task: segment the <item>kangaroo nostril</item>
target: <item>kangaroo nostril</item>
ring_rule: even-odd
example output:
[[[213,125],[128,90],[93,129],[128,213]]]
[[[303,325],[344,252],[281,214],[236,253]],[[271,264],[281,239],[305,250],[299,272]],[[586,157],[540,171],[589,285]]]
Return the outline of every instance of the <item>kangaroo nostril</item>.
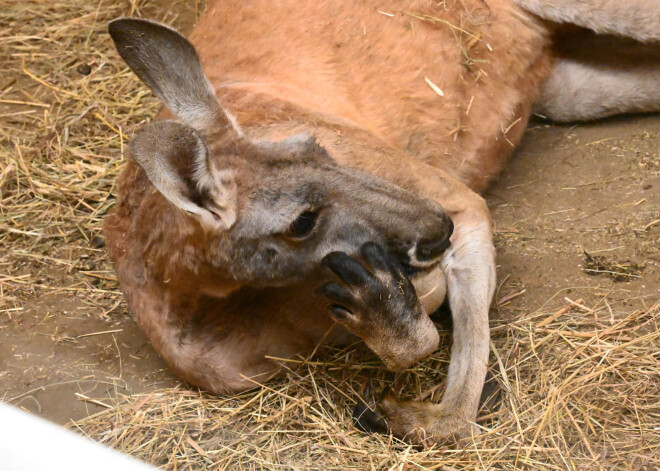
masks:
[[[437,258],[451,245],[450,238],[454,229],[453,221],[449,217],[444,216],[445,229],[444,235],[431,238],[420,239],[415,248],[416,256],[419,261],[428,261]]]
[[[416,251],[416,256],[419,261],[428,261],[438,257],[451,245],[450,242],[449,237],[442,239],[423,239],[417,244]]]
[[[445,216],[445,221],[447,234],[446,236],[448,240],[454,232],[454,223],[449,216]]]

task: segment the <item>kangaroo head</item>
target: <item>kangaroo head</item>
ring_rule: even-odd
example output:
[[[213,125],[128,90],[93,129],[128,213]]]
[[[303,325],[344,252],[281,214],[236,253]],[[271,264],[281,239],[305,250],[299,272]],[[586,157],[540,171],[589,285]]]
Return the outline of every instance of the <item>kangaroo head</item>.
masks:
[[[122,58],[178,119],[149,123],[134,136],[131,146],[133,156],[158,191],[178,209],[186,212],[199,223],[210,246],[208,263],[238,282],[253,286],[278,286],[295,283],[319,268],[321,259],[330,252],[339,251],[356,254],[364,242],[373,241],[387,247],[412,273],[435,266],[448,245],[453,226],[451,221],[439,206],[372,175],[341,166],[313,139],[306,136],[295,136],[280,142],[257,141],[244,136],[236,122],[220,105],[203,71],[201,62],[192,44],[174,30],[153,22],[134,19],[119,19],[110,23],[109,31]]]

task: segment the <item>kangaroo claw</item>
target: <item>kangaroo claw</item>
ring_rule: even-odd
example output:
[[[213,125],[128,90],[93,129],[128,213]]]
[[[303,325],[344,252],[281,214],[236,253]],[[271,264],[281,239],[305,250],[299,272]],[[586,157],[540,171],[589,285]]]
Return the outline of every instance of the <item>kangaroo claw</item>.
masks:
[[[377,409],[376,402],[373,396],[370,383],[367,383],[364,388],[362,396],[358,401],[353,410],[353,417],[354,425],[361,431],[369,433],[377,433],[384,434],[388,432],[387,422]]]

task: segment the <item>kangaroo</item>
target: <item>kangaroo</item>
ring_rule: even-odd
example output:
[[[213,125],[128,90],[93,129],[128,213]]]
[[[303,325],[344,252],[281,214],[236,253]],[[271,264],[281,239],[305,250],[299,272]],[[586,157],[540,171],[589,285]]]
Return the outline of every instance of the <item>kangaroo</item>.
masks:
[[[313,3],[211,0],[189,40],[170,28],[151,21],[125,18],[111,22],[108,29],[122,59],[165,104],[156,121],[139,129],[131,141],[130,157],[118,181],[118,202],[104,224],[107,246],[130,309],[156,350],[175,373],[188,382],[215,393],[228,394],[255,387],[281,371],[274,359],[312,351],[320,342],[345,342],[357,336],[392,370],[402,370],[429,355],[438,345],[438,333],[428,316],[448,297],[454,329],[445,393],[440,403],[401,401],[388,394],[358,421],[363,428],[391,433],[415,443],[442,442],[472,436],[489,356],[488,312],[495,286],[495,258],[488,207],[479,193],[495,178],[521,137],[534,103],[563,119],[584,119],[622,111],[659,109],[657,81],[631,92],[614,89],[612,81],[594,91],[604,98],[627,93],[615,106],[594,109],[569,96],[586,83],[577,79],[564,89],[551,84],[567,74],[551,44],[565,18],[553,14],[579,2],[476,0],[390,4],[385,12],[377,1],[345,2],[322,0]],[[616,2],[584,2],[608,7],[598,13],[611,32],[625,34],[630,30],[618,24]],[[658,39],[658,25],[651,21],[641,39]],[[589,28],[592,10],[583,8],[578,15]],[[637,6],[658,10],[651,2],[635,1]],[[645,71],[657,78],[660,68]]]

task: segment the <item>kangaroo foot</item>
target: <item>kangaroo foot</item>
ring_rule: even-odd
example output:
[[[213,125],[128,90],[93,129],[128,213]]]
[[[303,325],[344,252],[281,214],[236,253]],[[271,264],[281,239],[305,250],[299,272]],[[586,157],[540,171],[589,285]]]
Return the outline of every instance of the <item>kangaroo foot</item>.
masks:
[[[359,402],[354,409],[353,416],[356,427],[366,432],[383,433],[391,433],[395,436],[411,444],[422,446],[430,446],[434,444],[451,444],[478,434],[478,430],[473,421],[459,410],[450,411],[439,405],[428,402],[416,401],[399,401],[389,392],[385,393],[380,401],[375,401],[367,387],[364,393],[365,398]]]
[[[331,316],[338,322],[344,324],[348,330],[362,338],[365,342],[383,361],[390,370],[399,371],[424,358],[437,348],[439,337],[436,328],[423,309],[412,284],[396,261],[375,243],[369,242],[361,246],[361,260],[341,252],[333,252],[324,257],[322,264],[330,268],[340,279],[341,283],[329,282],[319,288],[316,292],[327,297],[332,303],[329,307]]]

